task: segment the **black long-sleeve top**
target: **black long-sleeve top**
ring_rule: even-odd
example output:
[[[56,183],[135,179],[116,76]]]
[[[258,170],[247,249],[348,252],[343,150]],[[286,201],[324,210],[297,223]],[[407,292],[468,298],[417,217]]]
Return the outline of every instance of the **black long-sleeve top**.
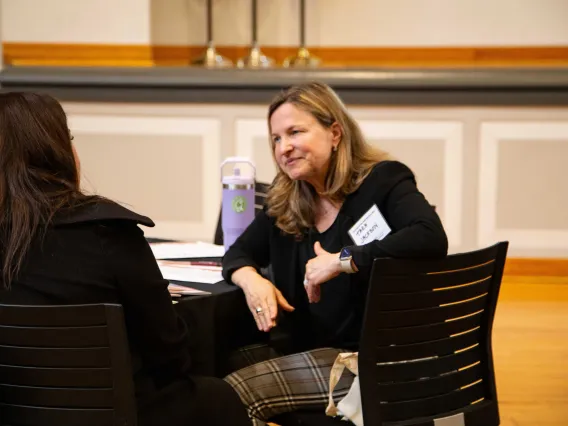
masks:
[[[357,190],[346,198],[330,231],[332,236],[325,239],[329,251],[349,247],[359,272],[351,275],[343,274],[327,283],[322,284],[322,297],[318,304],[309,304],[303,285],[303,275],[308,251],[315,241],[307,236],[320,236],[316,229],[310,230],[305,238],[299,241],[294,236],[284,233],[277,227],[275,218],[269,217],[265,211],[259,213],[247,229],[228,250],[223,260],[223,275],[229,283],[233,272],[244,266],[251,266],[258,270],[271,265],[276,286],[296,309],[293,313],[287,313],[282,325],[290,328],[294,346],[293,350],[303,350],[319,346],[330,346],[357,349],[372,263],[378,257],[409,258],[438,258],[447,255],[448,243],[446,234],[437,213],[417,188],[415,176],[408,167],[397,161],[383,161],[377,165]],[[391,228],[391,233],[382,239],[359,246],[355,245],[348,233],[349,229],[375,204]]]
[[[167,289],[168,281],[163,278],[152,252],[141,229],[136,225],[155,226],[149,218],[139,215],[111,202],[98,202],[75,209],[58,213],[48,228],[44,238],[37,238],[27,255],[19,277],[11,284],[11,290],[0,290],[0,303],[7,304],[43,305],[107,303],[118,303],[123,306],[127,332],[132,354],[132,365],[137,397],[139,402],[152,399],[171,383],[180,380],[185,381],[191,386],[190,369],[191,365],[189,332],[186,324],[176,313]]]

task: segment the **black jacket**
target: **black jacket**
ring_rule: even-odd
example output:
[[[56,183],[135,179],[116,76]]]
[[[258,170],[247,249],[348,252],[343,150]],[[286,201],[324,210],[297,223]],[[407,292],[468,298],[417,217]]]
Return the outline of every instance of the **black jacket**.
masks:
[[[35,241],[26,259],[19,278],[12,283],[11,290],[0,292],[0,302],[8,304],[67,304],[120,303],[123,307],[133,360],[133,370],[137,393],[141,396],[186,375],[190,368],[189,339],[186,323],[176,314],[167,290],[168,282],[163,279],[151,250],[138,224],[151,227],[155,224],[148,218],[132,212],[114,203],[98,202],[56,216],[43,241]]]
[[[415,178],[411,170],[402,163],[395,161],[383,161],[376,166],[357,191],[347,197],[338,213],[342,245],[350,247],[359,272],[352,275],[350,288],[335,294],[323,294],[318,306],[309,305],[301,283],[303,278],[298,272],[298,244],[294,236],[284,234],[275,226],[275,219],[268,216],[265,211],[259,213],[247,229],[227,252],[223,260],[223,272],[226,280],[230,281],[232,273],[243,266],[251,266],[259,270],[271,264],[275,283],[285,297],[296,309],[292,314],[286,314],[286,321],[290,327],[296,350],[303,350],[313,345],[315,335],[311,336],[309,309],[320,309],[331,318],[339,312],[332,307],[341,304],[350,304],[350,314],[343,325],[344,333],[334,341],[317,343],[321,344],[356,348],[361,325],[365,299],[373,259],[380,257],[409,258],[438,258],[446,255],[448,246],[447,237],[438,215],[417,188]],[[373,204],[377,206],[392,230],[390,234],[380,241],[374,241],[362,246],[355,246],[347,232]],[[326,289],[323,283],[322,292]]]
[[[220,379],[190,376],[191,347],[200,343],[191,342],[186,324],[176,313],[167,289],[168,281],[164,280],[149,245],[137,225],[154,226],[152,221],[111,202],[99,202],[57,215],[42,241],[35,241],[28,254],[19,277],[8,290],[0,291],[0,303],[39,305],[109,303],[122,303],[130,346],[140,425],[179,425],[200,424],[225,425],[232,418],[237,425],[250,424],[244,408],[237,395],[228,384]]]

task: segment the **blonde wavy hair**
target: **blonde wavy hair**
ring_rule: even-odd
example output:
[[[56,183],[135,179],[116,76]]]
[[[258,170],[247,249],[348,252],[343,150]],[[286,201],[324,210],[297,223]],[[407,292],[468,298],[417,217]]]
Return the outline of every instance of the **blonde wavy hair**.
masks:
[[[376,164],[390,158],[387,153],[367,143],[358,125],[336,93],[326,84],[318,82],[310,82],[289,88],[278,95],[269,106],[268,115],[269,136],[272,132],[270,120],[275,111],[281,106],[288,103],[312,115],[323,127],[329,128],[336,122],[341,130],[341,139],[336,151],[332,151],[329,169],[325,181],[325,190],[318,195],[312,185],[300,180],[293,180],[279,167],[274,154],[274,141],[270,141],[273,156],[278,172],[267,194],[267,214],[276,219],[276,225],[285,233],[301,238],[306,231],[314,226],[316,217],[316,203],[318,196],[324,196],[335,202],[342,203],[348,195],[357,190]]]

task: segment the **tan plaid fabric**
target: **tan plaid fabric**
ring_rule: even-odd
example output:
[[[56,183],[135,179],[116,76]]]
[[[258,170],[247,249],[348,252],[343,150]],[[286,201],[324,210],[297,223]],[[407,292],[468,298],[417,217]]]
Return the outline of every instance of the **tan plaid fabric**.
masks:
[[[224,379],[233,387],[247,407],[249,415],[255,426],[264,426],[268,420],[279,414],[300,410],[320,410],[324,413],[328,403],[330,376],[334,362],[341,350],[330,348],[323,348],[306,352],[279,357],[260,362],[241,369],[229,375]],[[333,393],[333,397],[336,403],[347,394],[355,376],[346,370],[337,384]],[[251,350],[260,350],[258,346]]]

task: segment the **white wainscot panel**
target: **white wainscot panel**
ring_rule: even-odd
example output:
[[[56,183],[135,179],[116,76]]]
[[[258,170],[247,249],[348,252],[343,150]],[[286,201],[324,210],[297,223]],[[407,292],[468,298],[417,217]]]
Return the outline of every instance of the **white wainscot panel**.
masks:
[[[564,229],[531,229],[499,228],[497,224],[497,215],[499,176],[499,143],[503,141],[516,141],[520,142],[533,141],[547,141],[568,140],[568,122],[521,122],[515,121],[513,122],[499,122],[483,123],[481,127],[479,166],[478,197],[478,245],[483,246],[493,244],[498,241],[509,240],[511,248],[528,249],[568,249],[568,231]],[[557,196],[566,196],[566,192]],[[532,200],[527,200],[528,204]]]
[[[444,160],[443,209],[438,212],[443,222],[448,238],[450,247],[456,248],[462,245],[462,212],[463,148],[463,126],[461,122],[450,121],[386,120],[358,120],[365,137],[371,140],[401,140],[424,144],[442,140],[444,144]]]
[[[270,183],[276,175],[276,169],[269,146],[267,125],[265,119],[237,119],[235,123],[235,130],[236,152],[238,156],[247,157],[251,159],[255,164],[257,169],[257,180],[266,183]]]
[[[81,134],[94,136],[99,135],[149,136],[164,137],[188,137],[188,143],[195,144],[198,140],[200,146],[196,146],[196,152],[200,152],[202,165],[201,170],[200,182],[167,182],[168,186],[162,188],[169,193],[167,197],[184,197],[184,189],[189,185],[202,184],[201,199],[195,201],[194,205],[196,209],[200,209],[200,220],[171,220],[154,218],[157,227],[151,228],[143,228],[146,236],[180,239],[212,241],[219,215],[221,199],[220,173],[219,166],[221,160],[220,155],[220,121],[214,118],[138,116],[134,115],[122,116],[83,114],[69,114],[69,123],[71,131],[80,139]],[[168,148],[166,142],[155,147],[157,153]],[[111,174],[124,175],[124,171],[116,170],[107,170]],[[161,167],[149,162],[148,167]],[[131,159],[124,157],[125,165]],[[121,201],[128,202],[127,198]]]

